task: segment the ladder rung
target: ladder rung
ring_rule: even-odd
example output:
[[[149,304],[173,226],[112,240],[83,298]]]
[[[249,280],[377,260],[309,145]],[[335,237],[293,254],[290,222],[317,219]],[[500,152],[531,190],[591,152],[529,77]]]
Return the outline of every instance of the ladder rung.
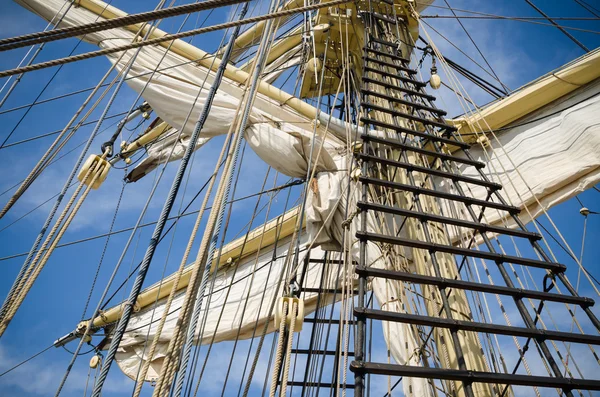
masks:
[[[399,48],[399,43],[392,42],[369,35],[369,41],[372,42],[373,42],[390,47],[395,49]]]
[[[495,183],[451,173],[407,163],[365,154],[357,154],[358,157],[366,161],[379,163],[394,167],[402,168],[408,171],[412,171],[438,176],[456,181],[460,181],[476,185],[483,186],[490,189],[497,190],[502,189],[502,185]]]
[[[421,194],[464,203],[468,205],[474,205],[506,211],[512,214],[517,214],[521,211],[518,207],[510,206],[490,201],[478,199],[450,193],[435,190],[427,189],[411,185],[369,177],[361,177],[360,180],[363,183],[371,184],[399,190],[411,192],[415,194]]]
[[[462,280],[458,280],[421,275],[412,273],[372,268],[364,268],[356,267],[356,273],[362,276],[369,277],[375,277],[402,281],[419,284],[433,285],[439,288],[454,288],[472,291],[510,296],[516,299],[522,299],[526,298],[563,303],[579,305],[583,307],[589,307],[594,305],[595,301],[589,298],[545,292],[515,288],[471,282]]]
[[[538,268],[546,269],[557,273],[566,271],[566,266],[562,264],[512,256],[484,251],[475,250],[415,240],[398,237],[365,232],[357,232],[356,235],[360,240],[374,241],[396,245],[426,250],[430,252],[438,252],[447,253],[455,255],[479,258],[493,261],[497,263],[510,263]]]
[[[446,224],[475,229],[482,233],[489,232],[525,238],[535,241],[542,239],[541,235],[537,233],[495,226],[458,219],[404,209],[396,207],[392,207],[373,203],[358,202],[357,206],[362,209],[367,210],[379,211],[406,217],[417,218],[426,221],[436,222]]]
[[[450,329],[462,331],[479,332],[484,333],[532,338],[538,341],[552,340],[566,342],[600,345],[600,336],[596,335],[582,334],[533,328],[510,326],[498,324],[467,321],[437,317],[418,315],[394,312],[382,310],[354,307],[355,316],[363,316],[367,318],[379,320],[396,322],[408,324]]]
[[[327,263],[328,264],[342,264],[346,263],[346,262],[342,260],[332,259],[328,259],[326,260],[318,258],[310,258],[309,261],[309,263],[314,263],[323,264]]]
[[[337,388],[337,383],[317,382],[312,382],[292,381],[288,381],[287,384],[288,387],[293,386],[297,387],[301,387],[326,388]],[[356,387],[352,384],[345,384],[340,383],[340,388],[353,389]],[[280,382],[277,383],[280,384]]]
[[[430,112],[438,115],[443,116],[448,115],[445,111],[422,104],[409,101],[399,98],[388,95],[384,93],[368,90],[364,89],[362,93],[369,96],[379,97],[388,101],[401,104],[418,109]]]
[[[361,134],[361,140],[375,142],[381,144],[390,146],[401,149],[423,154],[429,156],[449,161],[470,165],[479,169],[484,168],[485,164],[481,162],[457,157],[452,155],[437,152],[410,145],[405,144],[397,140],[381,138],[366,134]]]
[[[462,149],[467,149],[471,146],[465,143],[424,132],[414,130],[388,123],[371,118],[362,116],[359,120],[366,124],[378,126],[383,128],[390,129],[412,135],[422,137],[422,138],[458,147]]]
[[[343,291],[340,289],[330,289],[310,288],[301,288],[299,292],[312,293],[335,294],[341,294]],[[359,294],[357,290],[356,290],[352,292],[355,294]],[[348,293],[347,289],[344,293]]]
[[[340,323],[340,319],[324,319],[318,318],[320,319],[308,318],[304,318],[304,323],[328,324],[337,325]],[[347,321],[343,321],[343,324],[355,325],[355,321],[353,320],[349,320]]]
[[[403,71],[407,73],[412,75],[416,75],[417,71],[407,67],[394,64],[390,62],[385,61],[370,57],[366,55],[362,57],[365,62],[372,62],[385,66],[392,68],[395,68],[396,70]]]
[[[600,381],[596,380],[580,379],[514,374],[474,371],[464,371],[453,369],[448,369],[381,363],[370,363],[359,361],[352,361],[350,368],[352,372],[365,373],[377,375],[409,377],[447,380],[460,381],[470,383],[509,384],[512,385],[536,387],[550,387],[566,389],[600,390]]]
[[[395,91],[403,92],[409,95],[413,95],[421,97],[433,101],[437,98],[434,96],[400,86],[393,84],[384,82],[365,76],[362,77],[363,82],[370,83],[382,86]]]
[[[394,25],[398,22],[397,21],[393,19],[378,13],[372,12],[370,12],[369,15],[375,18]]]
[[[302,354],[323,355],[327,355],[331,356],[340,355],[346,354],[344,352],[332,350],[323,351],[323,350],[298,349],[292,349],[292,353],[298,354]],[[348,356],[354,356],[354,352],[347,352]]]
[[[404,118],[425,124],[444,129],[448,131],[457,131],[456,127],[443,123],[438,122],[420,117],[405,113],[397,110],[374,104],[370,102],[361,102],[361,106],[364,107],[383,112],[399,117]]]
[[[393,54],[371,48],[365,48],[365,51],[368,52],[378,55],[388,57],[405,63],[409,63],[411,61],[407,59],[398,55]]]
[[[428,83],[421,82],[401,75],[388,72],[365,66],[364,68],[364,72],[369,72],[396,79],[413,85],[418,88],[424,88]]]

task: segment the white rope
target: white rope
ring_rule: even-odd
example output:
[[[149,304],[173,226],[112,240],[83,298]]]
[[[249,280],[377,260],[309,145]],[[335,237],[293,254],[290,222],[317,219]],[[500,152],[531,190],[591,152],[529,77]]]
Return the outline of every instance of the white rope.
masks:
[[[279,326],[279,336],[276,351],[276,355],[273,368],[270,390],[269,397],[275,397],[276,394],[278,377],[281,366],[283,355],[283,344],[285,329],[288,306],[288,302],[286,299],[283,303],[282,315],[281,320]]]
[[[582,265],[573,252],[570,246],[551,217],[521,173],[518,166],[514,162],[509,154],[487,121],[482,115],[481,109],[474,104],[475,110],[468,110],[461,101],[460,97],[457,97],[466,115],[471,115],[476,114],[480,116],[476,123],[481,130],[488,130],[503,153],[509,161],[511,165],[526,187],[554,229],[577,264],[583,272],[598,296],[600,296],[600,292]],[[423,26],[422,29],[429,41],[440,62],[451,82],[458,91],[462,91],[466,97],[470,99],[469,95],[455,74],[450,69],[438,49],[435,45],[426,29]],[[500,166],[507,177],[516,194],[523,203],[523,207],[531,218],[534,219],[533,215],[518,191],[503,164],[499,161]],[[556,257],[545,239],[543,240],[553,258],[556,262]],[[486,134],[476,131],[477,136],[484,136]],[[533,223],[540,234],[541,232],[535,222]],[[482,127],[481,123],[485,124]]]

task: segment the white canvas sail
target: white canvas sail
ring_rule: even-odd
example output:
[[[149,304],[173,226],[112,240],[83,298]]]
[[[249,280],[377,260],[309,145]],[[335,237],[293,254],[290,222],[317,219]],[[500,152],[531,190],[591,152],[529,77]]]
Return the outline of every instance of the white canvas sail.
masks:
[[[491,162],[488,167],[506,187],[502,194],[514,205],[523,206],[532,204],[534,193],[545,207],[555,204],[598,182],[600,174],[598,111],[598,97],[593,97],[569,109],[537,122],[502,132],[499,136],[504,148],[492,145]],[[196,101],[200,87],[209,87],[213,80],[213,73],[178,54],[168,53],[161,62],[164,52],[163,47],[143,47],[130,75],[139,77],[128,81],[129,86],[140,93],[156,66],[161,63],[160,69],[169,68],[155,74],[143,95],[159,117],[172,126],[171,139],[177,131],[182,131],[182,140],[165,140],[145,162],[144,174],[165,160],[164,150],[176,143],[178,152],[183,152],[194,124],[202,108],[208,90],[204,89]],[[259,94],[245,137],[248,144],[267,163],[285,175],[304,178],[308,169],[311,146],[320,147],[320,142],[312,142],[313,130],[310,120],[292,109]],[[351,160],[344,156],[345,142],[330,134],[325,141],[322,156],[315,157],[313,166],[318,172],[316,185],[307,197],[307,232],[302,242],[314,241],[324,249],[339,249],[343,233],[344,211],[344,185]],[[256,322],[260,324],[270,321],[264,303],[281,292],[276,286],[277,282],[263,271],[272,257],[272,249],[264,251],[256,262],[252,257],[238,264],[236,277],[254,278],[249,313],[240,322],[239,309],[248,291],[248,281],[235,284],[226,303],[223,293],[210,295],[210,310],[202,316],[207,322],[200,342],[232,340],[240,328],[241,338],[249,338]],[[136,376],[147,334],[152,339],[152,319],[160,318],[162,301],[154,307],[147,307],[133,317],[119,354],[119,364],[128,376]],[[204,140],[227,133],[234,118],[242,89],[230,79],[224,79],[202,134]],[[384,323],[384,333],[393,357],[397,362],[419,364],[413,353],[417,346],[413,330],[408,326]],[[103,48],[126,44],[133,39],[134,34],[124,28],[89,34],[87,40]],[[63,4],[64,0],[18,0],[24,5],[49,20]],[[385,305],[405,292],[398,283],[377,282],[373,286],[379,305]],[[64,27],[94,22],[98,16],[82,7],[74,7],[64,20]],[[402,385],[415,396],[430,395],[425,380],[412,380]],[[375,247],[370,247],[367,260],[370,265],[385,268],[389,266]],[[575,95],[529,116],[534,118],[552,113],[562,105],[579,101]],[[217,286],[230,285],[232,273],[224,269],[217,276]],[[176,312],[169,316],[169,322],[162,336],[166,345],[177,317]],[[311,268],[306,286],[319,286],[318,272]],[[151,379],[159,373],[161,348],[147,378]],[[472,197],[485,199],[487,194],[484,189],[472,189]],[[134,51],[129,51],[118,64],[119,71],[124,68]],[[501,223],[505,220],[489,211],[488,222]],[[309,295],[306,300],[307,312],[314,310],[315,299]],[[218,315],[224,307],[227,316],[217,325]],[[272,265],[281,271],[284,262],[278,258]],[[473,154],[485,161],[484,153],[475,148]],[[518,172],[505,155],[504,149],[518,167]],[[405,311],[401,305],[393,303],[395,311]],[[182,299],[181,295],[171,310],[176,310]],[[118,53],[108,57],[113,62],[117,62]],[[539,215],[541,208],[533,211],[533,216]],[[474,170],[464,169],[468,176]],[[540,178],[546,171],[552,175]],[[186,124],[189,109],[193,110]],[[337,276],[328,281],[335,284]],[[269,296],[261,299],[263,291]],[[341,126],[335,122],[332,128]]]
[[[544,214],[544,211],[600,183],[600,78],[590,83],[515,122],[495,134],[498,140],[490,136],[490,147],[485,149],[475,143],[470,151],[474,158],[487,164],[484,171],[492,181],[502,184],[501,194],[509,203],[522,209],[520,219],[525,223]],[[503,212],[488,209],[485,213],[487,223],[515,227],[514,221]],[[487,193],[485,188],[473,185],[467,186],[463,184],[464,189],[477,198],[485,199]],[[479,173],[473,167],[461,166],[461,173],[466,176],[478,177]],[[438,180],[439,186],[446,186],[449,190],[448,181]]]

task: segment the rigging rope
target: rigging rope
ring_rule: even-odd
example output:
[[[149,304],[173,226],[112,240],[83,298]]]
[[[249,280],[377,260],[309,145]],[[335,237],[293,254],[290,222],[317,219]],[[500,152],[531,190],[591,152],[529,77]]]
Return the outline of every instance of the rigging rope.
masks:
[[[276,355],[272,375],[269,397],[275,397],[280,370],[283,358],[283,351],[285,336],[285,330],[288,307],[288,301],[286,300],[283,304],[282,315],[281,320],[279,326],[279,336],[276,351]]]
[[[507,156],[507,158],[525,184],[527,188],[532,194],[536,201],[555,229],[567,247],[568,247],[566,241],[548,214],[543,205],[541,204],[529,185],[524,179],[519,170],[513,162],[510,156]],[[546,254],[539,243],[535,242],[532,245],[538,253],[544,257],[544,260],[551,261],[551,260]],[[567,279],[563,274],[559,274],[558,276],[570,292],[574,292]],[[518,217],[513,216],[512,217],[521,229],[526,229]],[[584,309],[592,321],[596,322],[597,320],[589,309]],[[495,140],[500,146],[505,153],[506,151],[503,146],[499,141],[495,133],[492,131]],[[496,191],[495,194],[502,203],[506,202],[500,194]],[[600,296],[600,292],[590,280],[590,284]],[[579,266],[583,266],[576,259],[575,255],[571,255]],[[488,129],[490,129],[484,117],[481,122],[485,123]],[[458,80],[456,80],[456,84],[461,86],[464,92],[464,88]],[[529,214],[533,218],[527,205],[525,209]],[[479,107],[475,107],[475,112],[480,113]],[[501,162],[500,164],[503,168],[503,173],[507,172]],[[430,41],[431,39],[425,30],[424,31]],[[483,178],[488,179],[482,172],[481,174]],[[452,76],[451,72],[447,71],[448,76]],[[434,45],[434,49],[438,54],[439,52]],[[440,63],[445,66],[444,62]],[[519,191],[515,187],[515,191]],[[572,251],[570,247],[568,251]],[[546,242],[547,247],[550,248],[547,244]],[[553,254],[551,250],[549,251]],[[586,275],[588,274],[586,270]]]
[[[110,19],[105,19],[87,24],[52,30],[44,32],[38,32],[4,39],[0,39],[0,52],[34,44],[45,43],[61,39],[68,38],[110,29],[123,27],[140,23],[206,10],[214,8],[233,5],[244,2],[248,2],[250,0],[208,0],[200,2],[192,3],[173,7],[169,7],[141,13],[128,15]]]
[[[224,144],[218,160],[217,160],[214,172],[210,179],[210,184],[207,192],[204,198],[201,209],[194,225],[174,282],[168,298],[162,315],[148,354],[148,359],[144,364],[137,380],[136,387],[133,394],[133,397],[139,396],[148,370],[155,352],[163,328],[176,292],[178,288],[180,279],[182,274],[198,230],[211,193],[214,185],[215,179],[224,157],[230,136],[228,135]],[[210,92],[205,103],[201,117],[201,123],[200,127],[201,129],[206,118],[216,91],[217,90]],[[213,88],[222,77],[218,72]],[[224,69],[220,64],[219,70]],[[222,65],[227,64],[224,61]],[[193,146],[189,144],[188,148]],[[246,2],[245,7],[248,7]]]
[[[238,21],[223,23],[207,27],[195,29],[175,34],[167,34],[161,37],[116,47],[99,50],[64,58],[57,59],[46,62],[37,63],[29,66],[0,71],[0,78],[18,74],[74,62],[141,47],[152,45],[201,34],[248,24],[253,24],[262,21],[288,16],[298,13],[316,10],[327,7],[332,7],[354,1],[352,0],[335,0],[331,2],[317,4],[288,10],[284,10],[264,15],[253,17]]]
[[[533,24],[552,27],[555,27],[555,25],[548,23],[538,22],[533,19],[516,17],[511,17],[492,14],[480,12],[454,8],[455,12],[456,11],[473,14],[491,18],[492,19],[504,19]],[[579,28],[567,26],[559,25],[562,29],[590,33],[595,34],[600,34],[600,31]],[[431,8],[450,9],[447,7],[427,4],[428,7]],[[419,16],[419,17],[430,18],[434,16],[429,15]],[[425,3],[416,2],[419,4],[423,4]],[[457,18],[461,18],[460,16]]]
[[[206,117],[212,101],[207,98],[208,107],[205,103],[203,114],[196,124],[193,133],[190,138],[184,155],[181,161],[176,175],[154,231],[130,294],[127,305],[125,307],[115,332],[100,375],[92,393],[92,397],[98,397],[101,393],[105,381],[119,345],[127,326],[133,310],[133,307],[140,292],[151,261],[153,257],[158,241],[161,237],[165,224],[175,199],[188,164],[197,142]],[[212,86],[217,88],[221,80],[216,78]]]
[[[195,332],[195,328],[200,310],[211,264],[211,256],[216,248],[216,240],[220,230],[225,206],[229,193],[234,170],[236,166],[243,136],[254,101],[258,84],[258,78],[264,58],[266,44],[263,39],[261,55],[253,65],[254,69],[244,94],[244,100],[240,101],[239,108],[244,104],[243,113],[236,113],[242,118],[237,118],[237,123],[232,124],[230,134],[235,127],[235,134],[232,143],[233,152],[229,153],[226,166],[220,182],[218,192],[215,198],[215,202],[221,202],[220,206],[213,206],[201,245],[193,272],[186,293],[179,318],[181,323],[186,324],[174,331],[174,337],[169,345],[168,351],[154,395],[161,396],[170,388],[175,375],[175,371],[179,371],[179,378],[175,390],[176,395],[180,395]],[[232,39],[227,47],[226,54],[230,55],[235,43]],[[180,367],[176,369],[181,350],[185,347]],[[184,337],[187,326],[190,330],[184,343]],[[270,31],[270,20],[267,24],[266,32]],[[246,9],[240,14],[240,20],[244,16]],[[206,260],[205,268],[200,266]],[[197,296],[198,302],[194,305],[194,300]],[[210,246],[206,246],[210,237]],[[162,391],[163,384],[167,387]],[[237,27],[235,33],[240,33]],[[224,65],[222,70],[224,74],[225,68]]]
[[[16,87],[20,82],[23,76],[22,74],[18,76],[14,82],[13,82],[8,91],[0,101],[0,109],[4,105]],[[69,3],[67,8],[63,14],[57,22],[51,29],[57,29],[67,13],[72,7],[73,3]],[[37,48],[35,52],[27,63],[27,65],[31,65],[36,58],[43,49],[44,45],[42,44]],[[56,13],[49,22],[44,30],[47,31],[48,29],[53,23],[55,19],[62,10],[66,4],[66,2]],[[22,60],[19,64],[20,67],[29,55],[33,49],[33,47],[31,47],[22,59]],[[12,78],[11,76],[5,83],[0,90],[0,92],[3,91],[6,86]]]
[[[462,29],[478,52],[481,57],[489,68],[491,72],[495,78],[502,86],[507,92],[510,92],[510,88],[505,85],[501,80],[486,58],[477,44],[460,19],[457,20]],[[457,16],[453,8],[449,4],[448,0],[444,0],[445,3],[451,11],[454,16]]]
[[[593,15],[598,18],[600,18],[600,14],[595,12],[593,8],[582,0],[574,0],[575,2],[587,11]]]
[[[561,26],[559,25],[539,8],[530,0],[523,0],[528,4],[540,14],[544,17],[553,25],[582,49],[587,53],[591,51],[582,43]]]
[[[5,371],[1,373],[0,372],[0,377],[1,377],[7,374],[37,357],[42,354],[54,347],[54,343],[49,346],[35,354],[28,358],[22,361]]]
[[[10,299],[7,298],[8,303],[5,314],[0,323],[0,337],[4,332],[44,267],[57,244],[63,236],[88,194],[96,180],[102,173],[106,166],[99,160],[95,165],[89,168],[78,187],[73,194],[47,238],[43,245],[44,249],[56,232],[56,236],[43,257],[41,257],[42,251],[38,253],[32,262],[15,290],[17,296]],[[91,176],[89,183],[63,224],[61,226],[62,221],[67,214],[80,191]],[[105,155],[100,158],[103,160]]]

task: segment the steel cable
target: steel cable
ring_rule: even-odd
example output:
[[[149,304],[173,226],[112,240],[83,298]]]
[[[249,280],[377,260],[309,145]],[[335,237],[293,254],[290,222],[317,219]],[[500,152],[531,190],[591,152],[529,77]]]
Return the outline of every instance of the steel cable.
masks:
[[[44,43],[105,30],[132,25],[139,23],[171,17],[214,8],[227,6],[250,1],[248,0],[209,0],[202,2],[188,4],[135,14],[126,15],[126,16],[103,20],[83,25],[69,27],[42,32],[38,32],[0,40],[0,52],[40,43]]]
[[[290,10],[283,10],[268,14],[255,17],[251,17],[240,21],[228,22],[207,27],[195,29],[188,31],[175,34],[166,34],[165,36],[130,44],[90,52],[69,57],[57,59],[46,62],[39,63],[24,67],[16,68],[0,72],[0,78],[60,65],[88,59],[96,57],[146,46],[158,44],[169,41],[211,32],[263,21],[287,16],[303,12],[311,11],[327,7],[332,7],[346,3],[353,2],[353,0],[336,0],[331,2],[317,4]]]

